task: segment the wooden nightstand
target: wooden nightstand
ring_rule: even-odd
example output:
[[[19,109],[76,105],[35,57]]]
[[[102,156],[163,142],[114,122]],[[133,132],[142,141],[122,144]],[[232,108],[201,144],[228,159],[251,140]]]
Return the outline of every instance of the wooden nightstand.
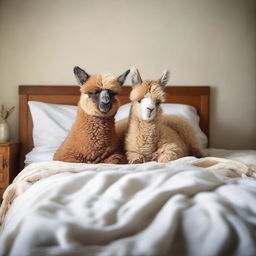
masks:
[[[2,198],[2,195],[7,186],[11,183],[14,178],[18,173],[18,149],[19,143],[10,142],[6,142],[4,143],[0,143],[0,193],[1,197],[0,202]]]

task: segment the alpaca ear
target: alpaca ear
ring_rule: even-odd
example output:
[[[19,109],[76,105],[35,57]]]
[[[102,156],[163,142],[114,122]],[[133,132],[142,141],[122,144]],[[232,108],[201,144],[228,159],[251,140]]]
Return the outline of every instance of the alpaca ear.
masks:
[[[169,79],[170,73],[168,70],[164,70],[164,71],[160,79],[159,78],[160,84],[160,85],[164,87],[164,85],[165,87]]]
[[[128,70],[126,71],[117,78],[117,82],[122,86],[124,83],[126,78],[130,71],[131,70]]]
[[[84,70],[77,66],[75,66],[73,70],[75,75],[77,79],[80,84],[81,85],[82,85],[88,80],[89,76]]]
[[[141,84],[142,82],[142,80],[139,72],[137,68],[135,67],[132,68],[131,77],[131,81],[132,85],[134,85]]]

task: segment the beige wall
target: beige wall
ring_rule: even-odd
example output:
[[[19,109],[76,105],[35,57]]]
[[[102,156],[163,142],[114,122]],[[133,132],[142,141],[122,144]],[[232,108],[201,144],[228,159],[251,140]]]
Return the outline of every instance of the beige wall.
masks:
[[[0,103],[17,107],[15,114],[11,116],[10,121],[12,128],[12,140],[18,140],[18,84],[34,84],[77,84],[72,72],[73,66],[79,65],[91,73],[102,71],[107,71],[119,74],[131,66],[136,64],[144,78],[157,78],[165,67],[169,67],[172,73],[170,84],[181,85],[208,85],[212,86],[211,105],[211,120],[210,131],[211,146],[229,148],[251,148],[256,149],[256,34],[255,25],[256,1],[242,0],[154,0],[90,0],[0,0]]]

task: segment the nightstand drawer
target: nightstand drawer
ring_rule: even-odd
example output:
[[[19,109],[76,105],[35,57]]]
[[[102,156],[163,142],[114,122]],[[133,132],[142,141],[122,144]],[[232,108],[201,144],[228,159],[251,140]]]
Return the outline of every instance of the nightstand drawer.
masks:
[[[2,154],[0,152],[0,174],[2,174],[3,170],[3,161],[4,159]]]
[[[18,143],[6,142],[8,143],[0,143],[0,189],[4,189],[11,183],[13,179],[17,174],[18,154]]]
[[[0,154],[0,187],[2,187],[1,184],[3,183],[4,179],[4,178],[3,171],[4,173],[3,163],[4,159],[2,154]]]
[[[7,163],[5,157],[3,156],[6,156],[0,153],[0,188],[6,188],[4,187],[8,186],[8,179],[9,181]]]

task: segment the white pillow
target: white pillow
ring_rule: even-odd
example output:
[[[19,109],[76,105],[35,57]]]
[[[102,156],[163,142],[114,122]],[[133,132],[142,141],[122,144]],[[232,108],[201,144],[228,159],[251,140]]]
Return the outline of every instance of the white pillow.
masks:
[[[28,153],[25,158],[25,164],[29,164],[33,162],[36,162],[52,160],[54,154],[62,142],[63,142],[72,126],[75,121],[76,116],[76,112],[77,106],[57,104],[50,104],[41,102],[33,101],[29,101],[28,103],[32,117],[33,125],[33,137],[34,147],[31,152]]]
[[[33,162],[46,161],[52,160],[54,154],[66,137],[74,122],[75,122],[77,106],[57,104],[52,104],[34,101],[30,101],[28,102],[32,117],[33,123],[33,133],[34,149],[26,155],[25,164],[29,164]],[[181,116],[187,120],[193,127],[199,140],[203,147],[206,147],[207,143],[207,137],[201,130],[199,126],[199,117],[195,108],[191,106],[182,104],[162,104],[163,114],[173,114]],[[131,103],[128,103],[120,107],[115,117],[116,121],[128,117]]]

